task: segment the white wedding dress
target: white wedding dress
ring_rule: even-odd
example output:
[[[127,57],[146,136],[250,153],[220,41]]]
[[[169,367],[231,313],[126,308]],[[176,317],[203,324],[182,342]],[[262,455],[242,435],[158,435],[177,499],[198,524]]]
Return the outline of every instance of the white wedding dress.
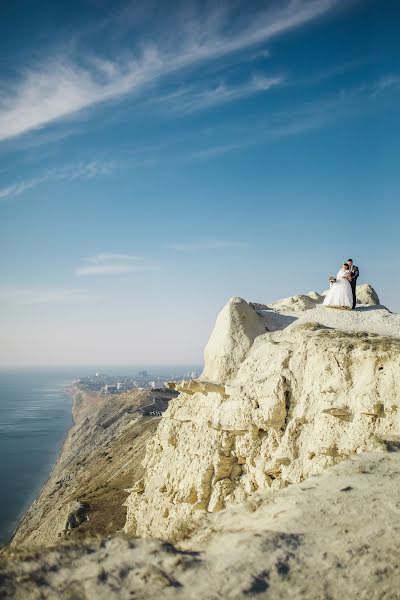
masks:
[[[337,273],[336,282],[332,284],[323,302],[324,307],[325,306],[340,308],[351,308],[353,304],[352,288],[347,278],[344,277],[347,272],[343,268]]]

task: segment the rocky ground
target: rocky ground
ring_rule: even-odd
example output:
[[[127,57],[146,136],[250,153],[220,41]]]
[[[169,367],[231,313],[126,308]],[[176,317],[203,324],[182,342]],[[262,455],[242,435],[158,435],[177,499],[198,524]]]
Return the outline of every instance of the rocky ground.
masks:
[[[358,455],[327,470],[322,474],[274,493],[266,491],[253,495],[244,503],[204,517],[201,529],[178,548],[157,539],[137,539],[115,536],[82,544],[69,544],[14,557],[0,563],[1,598],[14,598],[18,600],[67,599],[125,600],[132,599],[220,599],[263,598],[271,600],[286,600],[290,598],[309,600],[398,600],[400,596],[400,497],[397,489],[400,476],[400,442],[395,439],[378,442],[375,451]]]

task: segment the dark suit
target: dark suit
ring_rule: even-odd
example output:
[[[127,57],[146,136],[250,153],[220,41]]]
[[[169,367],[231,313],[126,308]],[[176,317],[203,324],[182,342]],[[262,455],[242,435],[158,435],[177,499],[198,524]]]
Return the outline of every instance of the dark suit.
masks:
[[[351,268],[350,272],[352,278],[350,283],[351,283],[353,298],[353,304],[352,308],[354,309],[356,306],[356,289],[357,279],[359,276],[359,270],[357,266],[353,265]]]

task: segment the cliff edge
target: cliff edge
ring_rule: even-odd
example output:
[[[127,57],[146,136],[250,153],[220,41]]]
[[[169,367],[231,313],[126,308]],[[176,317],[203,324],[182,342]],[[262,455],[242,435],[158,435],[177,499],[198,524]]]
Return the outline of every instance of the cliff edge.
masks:
[[[400,432],[400,318],[373,301],[378,298],[371,286],[364,286],[361,295],[367,302],[351,312],[321,307],[323,297],[315,292],[266,305],[250,303],[240,298],[232,298],[219,314],[205,352],[205,368],[199,380],[173,384],[181,393],[169,406],[147,448],[144,464],[145,472],[128,497],[125,532],[142,537],[155,536],[175,543],[183,539],[196,529],[203,513],[217,512],[231,505],[243,503],[253,492],[278,489],[300,482],[353,455],[369,449],[383,436]]]

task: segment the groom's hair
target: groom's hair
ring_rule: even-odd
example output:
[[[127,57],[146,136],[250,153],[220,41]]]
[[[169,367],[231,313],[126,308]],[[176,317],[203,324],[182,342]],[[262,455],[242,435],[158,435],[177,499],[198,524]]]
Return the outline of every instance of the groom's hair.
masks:
[[[350,258],[347,260],[353,262],[353,259]]]

